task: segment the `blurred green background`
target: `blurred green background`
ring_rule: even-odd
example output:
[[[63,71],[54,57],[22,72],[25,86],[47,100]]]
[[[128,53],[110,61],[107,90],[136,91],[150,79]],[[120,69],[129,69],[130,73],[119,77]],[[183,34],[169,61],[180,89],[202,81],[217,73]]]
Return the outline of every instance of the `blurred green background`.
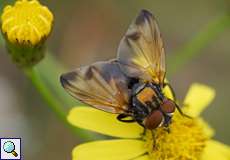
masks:
[[[226,0],[196,0],[190,1],[176,0],[172,1],[148,0],[109,0],[111,1],[102,0],[92,1],[88,0],[44,1],[40,2],[46,4],[55,15],[55,20],[54,29],[47,43],[48,48],[61,64],[63,64],[68,70],[100,60],[107,60],[116,56],[116,51],[119,42],[133,18],[137,15],[140,10],[144,8],[154,13],[158,20],[165,44],[167,62],[169,78],[181,103],[189,86],[194,82],[198,82],[210,85],[216,89],[217,95],[215,100],[203,114],[205,118],[216,130],[215,138],[225,143],[230,145],[230,98],[229,94],[230,86],[230,76],[229,72],[230,64],[230,29],[227,29],[212,40],[209,44],[199,51],[200,54],[181,67],[176,69],[176,72],[170,73],[170,67],[174,61],[169,59],[174,57],[176,51],[181,48],[191,39],[204,28],[226,12],[230,11],[230,3]],[[25,159],[31,159],[35,160],[46,159],[54,159],[59,160],[70,159],[71,155],[71,151],[74,146],[81,142],[81,139],[72,133],[70,129],[63,124],[49,108],[34,88],[31,83],[11,61],[3,45],[0,45],[0,137],[9,137],[11,136],[22,137],[23,145],[23,152]],[[2,11],[3,6],[12,2],[7,0],[0,0],[1,10]],[[55,81],[52,83],[58,83],[60,77],[50,77]],[[71,106],[62,106],[67,110]]]

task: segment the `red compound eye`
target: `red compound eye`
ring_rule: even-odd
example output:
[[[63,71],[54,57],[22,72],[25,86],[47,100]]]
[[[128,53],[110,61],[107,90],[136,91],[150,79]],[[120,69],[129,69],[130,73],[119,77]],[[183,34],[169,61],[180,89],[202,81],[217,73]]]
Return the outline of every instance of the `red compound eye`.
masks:
[[[162,125],[160,124],[163,124],[164,120],[164,118],[162,112],[159,110],[155,110],[147,117],[146,118],[144,122],[144,124],[146,128],[151,130],[156,128]]]
[[[161,106],[161,110],[165,113],[168,114],[166,113],[170,114],[174,112],[176,107],[175,102],[171,100],[167,99],[168,100],[164,100]]]

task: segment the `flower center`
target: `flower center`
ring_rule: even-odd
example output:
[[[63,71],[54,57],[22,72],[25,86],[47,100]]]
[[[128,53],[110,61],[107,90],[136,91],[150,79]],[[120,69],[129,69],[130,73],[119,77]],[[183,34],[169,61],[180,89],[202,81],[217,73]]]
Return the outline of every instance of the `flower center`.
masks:
[[[159,128],[153,131],[154,132],[148,131],[147,131],[145,136],[146,144],[150,158],[150,159],[157,160],[163,160],[167,159],[174,160],[195,160],[199,159],[203,150],[205,146],[205,143],[208,138],[208,136],[204,133],[202,125],[199,123],[198,119],[190,119],[181,115],[177,113],[176,113],[173,118],[172,124],[169,127],[169,133],[163,128]]]

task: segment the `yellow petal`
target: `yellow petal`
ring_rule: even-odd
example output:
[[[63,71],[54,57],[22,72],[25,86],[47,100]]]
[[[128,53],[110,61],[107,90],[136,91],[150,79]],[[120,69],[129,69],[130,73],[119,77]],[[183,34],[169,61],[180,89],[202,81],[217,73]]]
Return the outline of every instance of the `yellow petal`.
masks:
[[[202,127],[203,130],[206,135],[206,136],[210,138],[214,136],[215,132],[213,128],[205,121],[201,118],[198,118],[198,121]]]
[[[121,140],[112,140],[98,141],[86,143],[75,147],[72,153],[73,159],[71,160],[129,160],[139,156],[147,152],[145,147],[144,146],[144,141],[138,140],[132,140],[125,139]]]
[[[154,159],[150,159],[148,155],[142,155],[144,156],[140,156],[132,160],[152,160]]]
[[[143,132],[143,127],[142,127],[136,123],[129,123],[121,122],[116,119],[117,115],[105,112],[89,107],[74,107],[70,112],[67,118],[70,123],[75,126],[86,129],[90,130],[103,134],[116,137],[125,138],[139,138]]]
[[[214,140],[211,140],[207,142],[207,146],[206,146],[203,154],[201,160],[230,160],[230,147],[226,145]]]
[[[165,86],[163,89],[163,92],[166,97],[172,100],[174,100],[173,94],[172,91],[169,86]]]
[[[183,109],[184,112],[189,115],[193,117],[195,117],[199,116],[202,111],[211,103],[215,96],[215,91],[214,89],[202,84],[194,83],[190,88],[185,99],[184,104],[185,105]]]

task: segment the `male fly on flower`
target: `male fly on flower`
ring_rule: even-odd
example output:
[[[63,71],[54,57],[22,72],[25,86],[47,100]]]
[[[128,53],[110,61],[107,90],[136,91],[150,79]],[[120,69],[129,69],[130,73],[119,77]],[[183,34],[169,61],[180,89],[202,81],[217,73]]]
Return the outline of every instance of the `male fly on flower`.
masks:
[[[72,72],[67,73],[62,75],[60,79],[63,86],[73,97],[91,106],[104,111],[116,114],[118,114],[117,119],[124,122],[136,122],[145,128],[152,130],[161,126],[168,128],[170,122],[176,107],[182,115],[182,113],[175,101],[164,96],[162,91],[165,86],[169,86],[172,90],[171,86],[167,83],[165,83],[165,55],[162,38],[159,29],[156,19],[151,13],[143,9],[129,27],[125,35],[122,39],[119,45],[117,59],[104,62],[98,62],[88,66],[81,67]]]

